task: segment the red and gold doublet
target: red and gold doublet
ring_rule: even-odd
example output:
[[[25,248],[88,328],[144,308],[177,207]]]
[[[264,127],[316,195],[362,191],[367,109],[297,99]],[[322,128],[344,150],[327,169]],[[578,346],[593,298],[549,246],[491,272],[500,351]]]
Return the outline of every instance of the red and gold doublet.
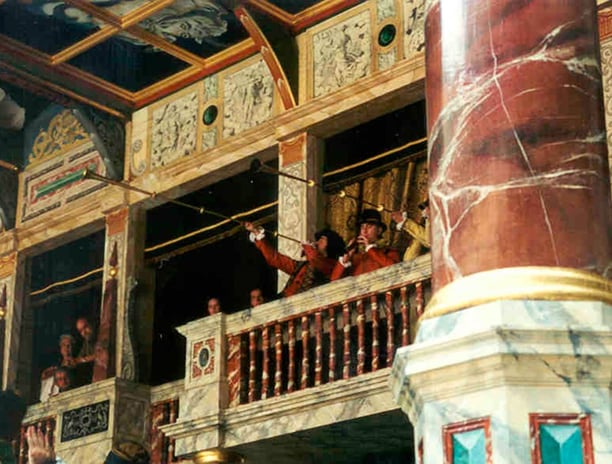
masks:
[[[354,254],[351,260],[352,265],[346,269],[340,262],[336,263],[331,275],[331,280],[333,281],[346,276],[356,276],[400,262],[400,255],[396,249],[385,247],[372,247],[366,252]]]
[[[306,257],[306,261],[298,261],[280,253],[264,239],[260,240],[255,240],[255,244],[262,254],[269,265],[291,275],[285,287],[281,293],[283,297],[288,297],[307,290],[318,285],[329,282],[332,271],[336,263],[336,260],[323,256],[314,248],[307,245],[303,247]]]

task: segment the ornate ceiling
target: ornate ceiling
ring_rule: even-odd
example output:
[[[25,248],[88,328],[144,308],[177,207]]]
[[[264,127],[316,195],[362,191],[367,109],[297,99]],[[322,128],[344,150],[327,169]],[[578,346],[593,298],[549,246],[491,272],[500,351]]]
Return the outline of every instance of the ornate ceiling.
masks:
[[[0,3],[0,80],[61,103],[71,100],[89,105],[116,116],[123,116],[205,76],[257,52],[261,34],[271,41],[279,28],[290,38],[305,28],[359,2],[359,0],[72,0],[63,1],[43,0],[8,0]],[[256,19],[257,27],[245,29],[235,13],[243,8]]]

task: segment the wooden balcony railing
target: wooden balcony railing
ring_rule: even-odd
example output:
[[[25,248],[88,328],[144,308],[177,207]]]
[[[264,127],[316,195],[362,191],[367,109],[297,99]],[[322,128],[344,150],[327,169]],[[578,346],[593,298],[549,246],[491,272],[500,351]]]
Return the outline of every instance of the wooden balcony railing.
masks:
[[[411,344],[417,318],[422,314],[425,303],[425,294],[429,294],[429,276],[414,281],[358,296],[279,319],[274,320],[228,335],[228,375],[230,406],[248,403],[356,376],[391,366],[396,349]]]

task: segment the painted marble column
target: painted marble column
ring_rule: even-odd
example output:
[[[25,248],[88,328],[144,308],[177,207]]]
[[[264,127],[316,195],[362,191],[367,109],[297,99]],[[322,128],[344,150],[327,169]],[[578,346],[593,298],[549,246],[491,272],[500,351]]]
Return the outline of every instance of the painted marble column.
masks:
[[[601,276],[609,273],[612,261],[610,191],[597,34],[596,5],[593,0],[552,1],[478,0],[432,0],[427,3],[426,22],[427,57],[426,61],[432,231],[433,286],[435,291],[463,277],[484,271],[527,266],[541,266],[584,270]]]
[[[612,461],[612,418],[609,386],[612,381],[612,315],[610,182],[603,113],[594,0],[553,1],[549,0],[429,0],[426,13],[427,77],[433,277],[434,294],[422,318],[414,344],[397,351],[390,383],[396,401],[414,424],[415,450],[420,464],[595,463]]]
[[[318,189],[296,180],[279,176],[278,233],[303,241],[312,241],[317,225],[318,211],[319,193]],[[279,168],[282,172],[306,179],[311,179],[318,183],[319,173],[319,154],[321,150],[321,141],[313,136],[303,133],[290,139],[279,142]],[[278,242],[279,251],[296,259],[301,259],[301,248],[299,244],[282,238]],[[286,274],[279,271],[278,284],[278,291],[282,290],[288,278]]]

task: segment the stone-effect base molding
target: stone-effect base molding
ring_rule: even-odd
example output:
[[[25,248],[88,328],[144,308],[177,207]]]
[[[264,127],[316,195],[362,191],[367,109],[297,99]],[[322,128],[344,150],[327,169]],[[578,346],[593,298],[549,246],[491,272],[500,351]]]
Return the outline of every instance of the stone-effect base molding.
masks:
[[[503,301],[484,305],[422,321],[415,345],[398,350],[391,378],[391,385],[395,399],[415,426],[415,443],[422,442],[424,463],[445,462],[444,427],[486,417],[490,424],[490,440],[482,445],[490,447],[493,463],[531,463],[531,452],[535,437],[530,427],[530,414],[571,414],[578,421],[587,414],[592,428],[592,436],[585,432],[581,436],[583,450],[591,450],[596,463],[612,460],[609,439],[612,434],[611,402],[609,388],[612,377],[612,306],[601,303],[583,302]]]
[[[148,411],[150,387],[113,378],[59,394],[45,402],[30,407],[23,422],[28,423],[35,422],[41,418],[54,417],[56,422],[55,433],[55,452],[67,464],[80,464],[88,462],[96,463],[103,462],[108,453],[117,441],[133,440],[142,443],[147,443],[149,427],[149,416]],[[103,427],[98,423],[101,417],[78,420],[82,428],[96,420],[100,431],[94,431],[90,434],[85,430],[80,430],[81,437],[62,441],[62,432],[65,428],[64,420],[68,417],[77,417],[79,410],[91,406],[96,406],[95,411],[99,414],[101,410],[107,410],[96,405],[108,402],[108,416]]]

